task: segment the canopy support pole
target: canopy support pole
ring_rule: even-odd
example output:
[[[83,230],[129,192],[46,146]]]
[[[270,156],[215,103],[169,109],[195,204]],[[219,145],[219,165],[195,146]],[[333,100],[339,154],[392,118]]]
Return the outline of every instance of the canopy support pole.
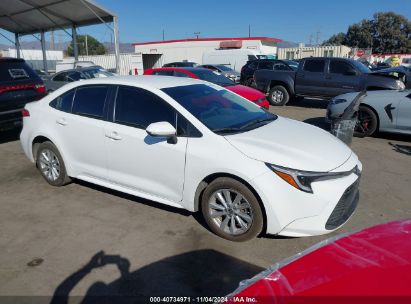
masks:
[[[41,44],[43,60],[43,67],[44,71],[48,76],[48,72],[47,61],[46,52],[45,37],[44,30],[42,30],[41,33]]]
[[[17,58],[21,58],[21,50],[19,38],[19,34],[17,33],[15,33],[15,46],[17,54]]]
[[[75,61],[78,61],[78,51],[77,34],[76,27],[73,23],[72,30],[73,46],[74,55]]]
[[[119,74],[120,72],[120,67],[119,62],[120,64],[120,60],[119,55],[120,57],[119,50],[119,32],[118,21],[118,17],[116,16],[113,17],[114,32],[114,36],[115,52],[116,69],[116,73]]]

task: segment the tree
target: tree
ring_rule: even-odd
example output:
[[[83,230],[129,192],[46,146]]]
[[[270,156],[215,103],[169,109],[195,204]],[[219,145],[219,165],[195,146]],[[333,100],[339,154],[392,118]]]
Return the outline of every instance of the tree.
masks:
[[[102,55],[106,53],[106,50],[103,44],[93,37],[89,35],[87,35],[87,50],[86,49],[86,35],[78,35],[77,38],[78,54],[81,55],[87,55],[87,51],[89,55]],[[67,52],[68,56],[74,56],[74,51],[73,46],[74,44],[73,39],[67,48]]]
[[[374,50],[378,53],[406,53],[411,51],[411,23],[408,19],[401,15],[398,15],[392,12],[385,13],[378,13],[374,14],[374,30],[373,34],[374,38],[373,45]]]
[[[366,48],[372,48],[375,53],[411,53],[411,21],[401,15],[396,14],[392,12],[380,12],[373,15],[373,20],[363,20],[358,23],[353,24],[349,26],[346,34],[340,33],[334,35],[327,40],[323,42],[323,45],[339,45],[343,44],[351,47]]]
[[[338,45],[344,45],[345,43],[346,34],[342,32],[339,33],[334,35],[333,35],[327,40],[322,43],[323,46]]]
[[[373,21],[369,20],[363,20],[360,22],[349,26],[345,39],[346,44],[351,47],[368,48],[373,48]]]

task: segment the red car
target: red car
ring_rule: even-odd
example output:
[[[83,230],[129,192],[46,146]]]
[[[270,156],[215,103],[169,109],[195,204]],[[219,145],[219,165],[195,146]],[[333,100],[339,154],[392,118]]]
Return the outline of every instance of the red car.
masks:
[[[157,68],[145,70],[144,75],[159,75],[166,76],[187,77],[204,80],[224,87],[229,90],[255,103],[261,107],[269,110],[269,103],[266,98],[264,94],[257,90],[249,87],[237,84],[229,79],[223,75],[211,70],[203,68],[192,68],[186,67],[182,68],[174,67],[168,68]]]
[[[317,304],[327,303],[350,304],[380,304],[384,303],[396,304],[411,303],[411,220],[404,220],[371,227],[347,236],[339,236],[326,240],[295,256],[277,264],[248,281],[242,282],[237,290],[233,294],[229,295],[227,303],[248,303]]]

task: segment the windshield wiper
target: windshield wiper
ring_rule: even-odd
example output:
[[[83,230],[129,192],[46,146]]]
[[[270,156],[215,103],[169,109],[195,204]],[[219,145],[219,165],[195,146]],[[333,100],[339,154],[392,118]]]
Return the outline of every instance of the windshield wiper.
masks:
[[[265,122],[267,122],[275,120],[276,118],[277,117],[273,116],[272,117],[261,119],[254,120],[240,127],[241,130],[247,129],[255,125]]]
[[[227,127],[229,128],[222,128],[212,129],[213,132],[218,133],[233,133],[242,131],[242,129],[240,128],[233,128]]]

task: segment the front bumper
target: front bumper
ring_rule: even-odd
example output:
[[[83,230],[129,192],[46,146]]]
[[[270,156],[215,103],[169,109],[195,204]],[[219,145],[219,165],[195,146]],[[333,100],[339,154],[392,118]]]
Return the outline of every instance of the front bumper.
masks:
[[[256,185],[258,193],[263,201],[267,217],[267,233],[288,236],[297,237],[319,235],[328,233],[342,226],[351,216],[355,210],[359,199],[359,184],[360,176],[355,172],[345,176],[338,178],[313,182],[312,185],[313,193],[307,193],[294,188],[280,178],[272,172],[268,172],[252,180]],[[339,172],[351,171],[356,165],[362,171],[362,166],[357,157],[353,154],[343,165],[332,171]]]

